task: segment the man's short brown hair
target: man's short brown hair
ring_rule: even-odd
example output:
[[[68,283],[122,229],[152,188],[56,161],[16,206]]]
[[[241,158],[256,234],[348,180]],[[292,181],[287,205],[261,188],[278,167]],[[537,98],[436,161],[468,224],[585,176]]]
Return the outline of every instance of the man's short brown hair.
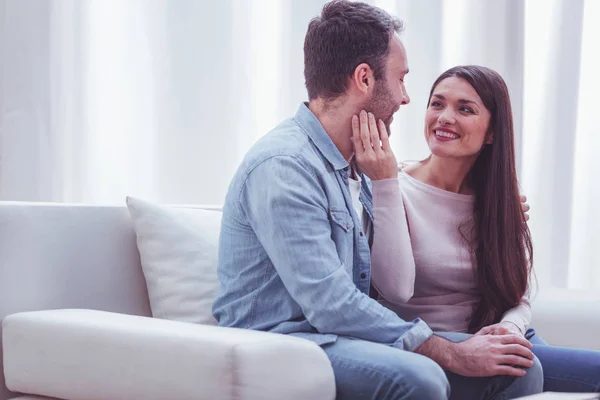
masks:
[[[328,3],[323,7],[321,15],[311,20],[305,37],[304,48],[304,66],[305,83],[308,93],[309,101],[320,97],[329,100],[336,98],[346,91],[348,82],[357,66],[362,63],[368,64],[374,72],[376,80],[381,79],[385,72],[385,64],[389,51],[389,41],[394,33],[400,33],[403,29],[403,22],[377,7],[361,2],[353,2],[345,0],[335,0]]]

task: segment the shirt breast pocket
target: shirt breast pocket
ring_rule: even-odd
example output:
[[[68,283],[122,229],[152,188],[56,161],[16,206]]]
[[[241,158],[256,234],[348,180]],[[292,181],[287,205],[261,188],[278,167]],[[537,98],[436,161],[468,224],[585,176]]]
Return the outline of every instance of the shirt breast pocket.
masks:
[[[354,223],[350,214],[348,211],[339,209],[331,209],[329,213],[331,224],[331,237],[336,246],[337,252],[342,263],[352,265],[353,243]]]

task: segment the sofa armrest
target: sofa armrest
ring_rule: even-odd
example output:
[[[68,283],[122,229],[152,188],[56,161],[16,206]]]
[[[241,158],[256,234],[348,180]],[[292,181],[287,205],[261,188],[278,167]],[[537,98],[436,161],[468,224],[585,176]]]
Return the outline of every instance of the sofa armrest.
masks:
[[[583,348],[600,350],[600,293],[590,291],[566,289],[548,289],[541,290],[533,299],[532,308],[532,320],[531,327],[535,329],[537,334],[550,344],[557,346]]]
[[[291,336],[246,330],[200,325],[99,311],[71,309],[19,313],[7,316],[3,322],[4,369],[7,387],[13,391],[75,400],[136,399],[262,399],[335,399],[335,387],[333,371],[326,355],[317,345],[309,341]]]

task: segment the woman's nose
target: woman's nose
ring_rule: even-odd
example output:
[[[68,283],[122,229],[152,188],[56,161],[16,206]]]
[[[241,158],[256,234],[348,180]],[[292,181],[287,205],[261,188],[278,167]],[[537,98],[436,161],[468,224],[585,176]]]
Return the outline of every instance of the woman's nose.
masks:
[[[438,122],[442,125],[452,124],[455,123],[455,119],[451,112],[452,111],[446,110],[438,117]]]

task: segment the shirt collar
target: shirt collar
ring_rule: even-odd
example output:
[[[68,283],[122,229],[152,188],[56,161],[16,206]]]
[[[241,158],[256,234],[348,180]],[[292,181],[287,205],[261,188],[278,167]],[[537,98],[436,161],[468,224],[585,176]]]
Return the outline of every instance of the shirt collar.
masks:
[[[323,155],[331,164],[335,170],[343,169],[349,166],[348,160],[346,161],[337,147],[333,142],[318,119],[308,107],[308,103],[301,103],[294,118],[299,125],[307,134],[311,140]]]

